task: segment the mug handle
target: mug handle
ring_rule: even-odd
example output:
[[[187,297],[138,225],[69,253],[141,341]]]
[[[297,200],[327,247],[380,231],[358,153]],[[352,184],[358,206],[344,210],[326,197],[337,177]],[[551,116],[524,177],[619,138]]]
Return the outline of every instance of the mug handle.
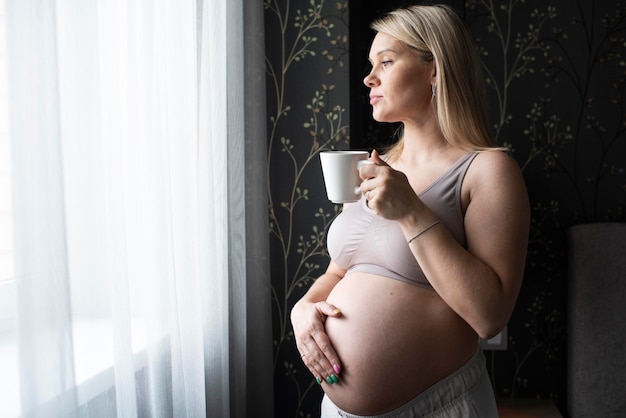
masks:
[[[364,165],[369,165],[376,164],[372,161],[370,160],[359,160],[357,164],[357,170],[358,170]],[[360,186],[356,186],[358,187],[355,187],[354,192],[355,194],[359,194],[361,193],[361,189]]]

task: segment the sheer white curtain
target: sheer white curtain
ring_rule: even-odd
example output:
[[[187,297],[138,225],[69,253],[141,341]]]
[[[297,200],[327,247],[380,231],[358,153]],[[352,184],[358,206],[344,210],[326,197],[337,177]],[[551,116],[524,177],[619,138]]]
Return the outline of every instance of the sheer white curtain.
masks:
[[[265,143],[262,55],[262,3],[244,6],[244,0],[195,0],[147,1],[103,0],[6,0],[7,52],[13,209],[14,276],[13,285],[0,287],[15,303],[13,330],[6,328],[4,343],[15,347],[4,351],[6,364],[17,361],[16,374],[0,376],[3,385],[16,387],[9,403],[2,393],[0,414],[32,416],[157,417],[243,416],[252,412],[271,415],[271,339],[266,247],[266,209],[265,188],[253,179],[262,179]]]

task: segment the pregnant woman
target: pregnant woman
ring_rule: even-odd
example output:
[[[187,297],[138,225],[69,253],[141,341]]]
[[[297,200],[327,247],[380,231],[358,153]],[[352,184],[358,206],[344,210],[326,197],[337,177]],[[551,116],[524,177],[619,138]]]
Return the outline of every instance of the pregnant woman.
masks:
[[[291,316],[297,347],[305,364],[323,388],[322,417],[497,417],[495,400],[478,341],[498,334],[509,320],[521,286],[529,231],[529,202],[519,165],[501,149],[493,146],[487,119],[480,63],[469,34],[459,16],[446,5],[408,7],[393,11],[371,24],[376,33],[368,56],[372,67],[364,82],[369,89],[373,116],[379,122],[403,122],[399,140],[381,155],[373,150],[370,164],[360,168],[362,199],[345,207],[328,232],[329,266],[292,310]]]

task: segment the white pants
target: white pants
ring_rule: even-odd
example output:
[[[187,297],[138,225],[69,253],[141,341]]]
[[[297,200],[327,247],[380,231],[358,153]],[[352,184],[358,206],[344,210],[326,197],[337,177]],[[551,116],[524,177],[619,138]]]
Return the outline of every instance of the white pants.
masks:
[[[472,358],[459,369],[400,407],[385,414],[367,417],[351,414],[340,409],[325,395],[322,401],[321,410],[321,418],[407,418],[426,417],[430,418],[441,417],[452,418],[456,417],[471,418],[498,418],[497,408],[493,391],[485,365],[485,357],[480,347]]]

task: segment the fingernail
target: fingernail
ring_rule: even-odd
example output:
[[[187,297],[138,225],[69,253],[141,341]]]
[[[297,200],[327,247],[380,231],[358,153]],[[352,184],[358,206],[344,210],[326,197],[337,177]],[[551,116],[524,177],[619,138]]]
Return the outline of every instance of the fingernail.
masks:
[[[333,370],[334,370],[336,374],[339,374],[340,373],[340,369],[339,365],[335,364],[333,366]]]
[[[338,377],[334,374],[333,374],[330,376],[332,381],[334,382],[332,383],[338,383],[339,381]]]
[[[341,313],[341,311],[337,308],[336,308],[332,311],[333,313],[333,314],[337,315]]]
[[[322,382],[321,378],[318,377],[317,376],[316,381],[318,385],[321,385]]]
[[[329,376],[330,377],[326,377],[326,381],[330,384],[333,384],[334,383],[333,379]]]

